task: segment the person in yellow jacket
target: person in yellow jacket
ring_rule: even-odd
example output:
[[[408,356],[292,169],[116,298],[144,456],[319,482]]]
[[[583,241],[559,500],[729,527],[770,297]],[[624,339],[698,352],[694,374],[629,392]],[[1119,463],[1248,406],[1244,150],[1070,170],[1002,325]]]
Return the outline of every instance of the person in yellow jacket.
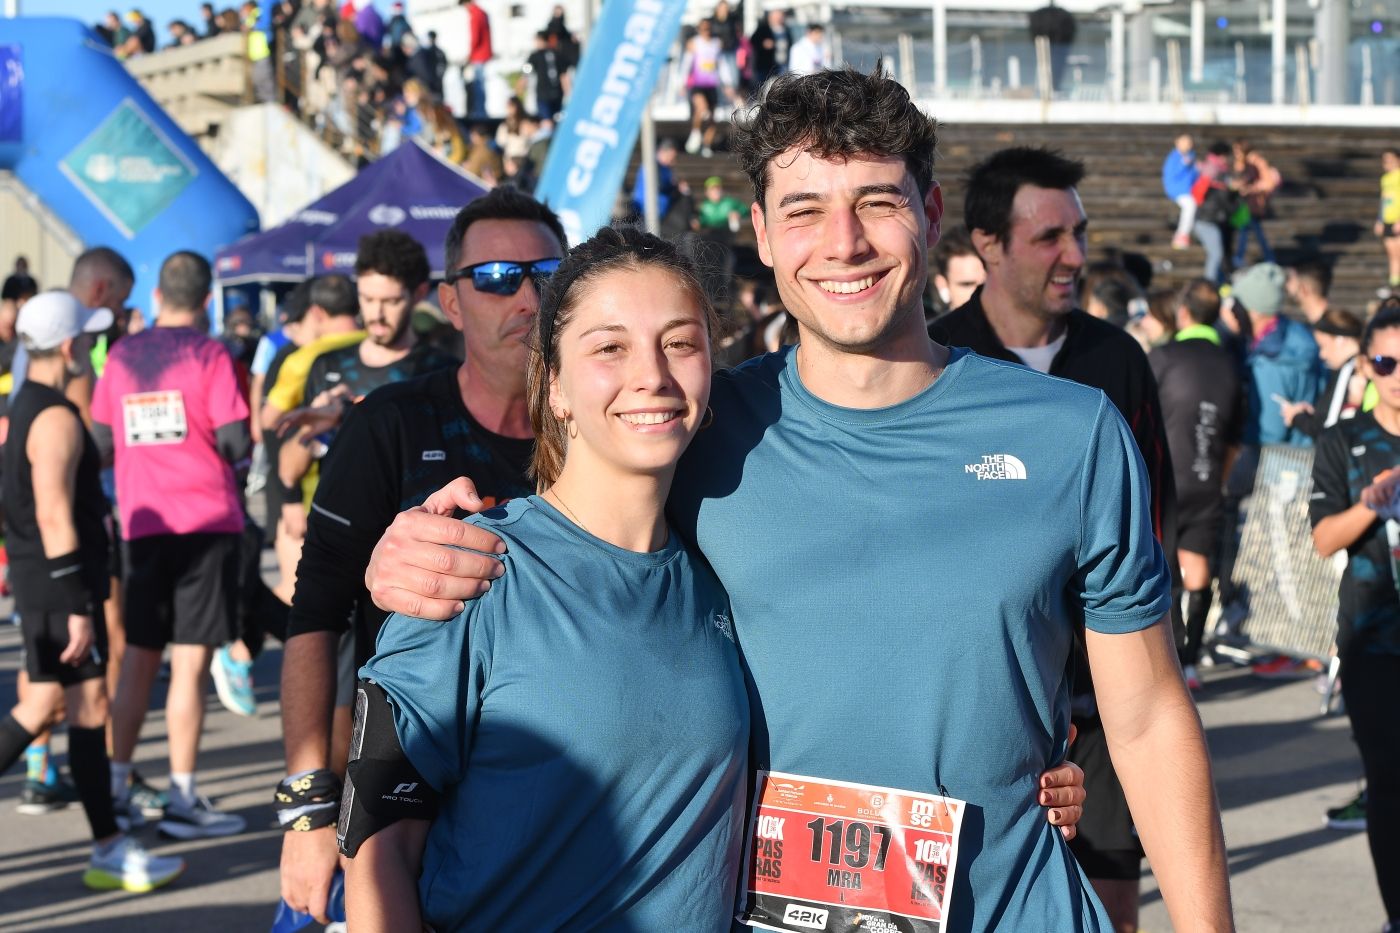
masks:
[[[308,341],[286,358],[278,372],[277,378],[258,415],[264,432],[276,430],[280,417],[303,405],[305,384],[313,362],[323,353],[360,343],[367,334],[357,323],[359,304],[355,286],[346,276],[326,275],[314,280],[310,292],[310,304],[300,326]],[[290,603],[304,527],[287,529],[279,517],[274,540],[282,583],[273,591],[285,602]],[[299,490],[283,490],[283,502],[302,502]]]
[[[262,10],[258,5],[249,0],[241,6],[243,31],[246,35],[246,53],[252,69],[252,81],[256,101],[263,103],[276,101],[277,92],[270,36],[271,23],[269,17],[265,22]]]
[[[1400,294],[1400,149],[1392,147],[1385,150],[1382,155],[1383,174],[1380,179],[1380,199],[1379,210],[1374,229],[1376,235],[1382,238],[1388,261],[1388,287],[1383,297]]]

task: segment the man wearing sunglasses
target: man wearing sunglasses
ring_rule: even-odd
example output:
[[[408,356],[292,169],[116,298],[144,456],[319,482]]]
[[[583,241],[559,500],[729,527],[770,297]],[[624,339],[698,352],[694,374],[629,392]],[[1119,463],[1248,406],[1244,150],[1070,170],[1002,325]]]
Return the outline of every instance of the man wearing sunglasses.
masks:
[[[526,338],[539,304],[539,288],[559,264],[566,238],[558,218],[547,207],[513,188],[498,188],[460,211],[444,244],[447,273],[437,292],[447,319],[462,333],[465,361],[459,368],[443,370],[380,388],[351,410],[325,460],[309,518],[283,660],[282,709],[288,777],[277,787],[277,807],[285,832],[282,860],[282,896],[289,906],[325,921],[328,894],[338,859],[334,826],[349,737],[332,728],[332,720],[348,722],[348,709],[337,711],[337,641],[353,625],[357,667],[371,655],[378,630],[387,614],[372,605],[362,579],[374,545],[399,511],[420,504],[429,494],[462,474],[475,477],[486,507],[534,491],[525,473],[534,443],[525,398]]]

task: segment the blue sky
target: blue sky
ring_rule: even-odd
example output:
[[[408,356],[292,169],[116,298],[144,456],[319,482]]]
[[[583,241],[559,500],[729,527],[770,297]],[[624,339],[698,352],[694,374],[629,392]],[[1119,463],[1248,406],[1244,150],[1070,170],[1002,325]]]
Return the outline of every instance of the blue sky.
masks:
[[[169,39],[164,29],[172,19],[182,18],[193,24],[198,19],[200,0],[20,0],[21,15],[57,15],[74,17],[90,24],[100,21],[107,11],[114,10],[121,14],[132,8],[140,8],[156,24],[158,40],[163,44]],[[237,5],[231,0],[216,0],[216,8]]]

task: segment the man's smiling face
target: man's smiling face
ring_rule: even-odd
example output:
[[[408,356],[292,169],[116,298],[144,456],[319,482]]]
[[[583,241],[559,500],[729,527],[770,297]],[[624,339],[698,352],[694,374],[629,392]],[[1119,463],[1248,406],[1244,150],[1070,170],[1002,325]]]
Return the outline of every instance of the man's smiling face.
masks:
[[[903,159],[892,156],[818,157],[803,149],[792,149],[770,160],[765,204],[753,204],[752,215],[761,260],[774,268],[777,285],[787,311],[802,325],[803,334],[846,352],[865,353],[884,345],[901,329],[908,314],[922,315],[922,293],[927,281],[927,250],[937,242],[942,210],[941,193],[936,184],[922,197]]]

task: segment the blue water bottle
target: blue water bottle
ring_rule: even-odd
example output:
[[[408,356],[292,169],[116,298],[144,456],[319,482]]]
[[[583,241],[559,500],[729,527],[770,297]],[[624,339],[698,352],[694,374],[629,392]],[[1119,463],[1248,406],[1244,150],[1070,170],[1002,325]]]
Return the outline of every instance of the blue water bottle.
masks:
[[[303,929],[315,921],[312,915],[294,910],[284,900],[280,900],[270,933],[292,933]],[[344,875],[342,869],[336,868],[328,897],[327,914],[332,923],[344,923],[346,919],[344,897]]]

